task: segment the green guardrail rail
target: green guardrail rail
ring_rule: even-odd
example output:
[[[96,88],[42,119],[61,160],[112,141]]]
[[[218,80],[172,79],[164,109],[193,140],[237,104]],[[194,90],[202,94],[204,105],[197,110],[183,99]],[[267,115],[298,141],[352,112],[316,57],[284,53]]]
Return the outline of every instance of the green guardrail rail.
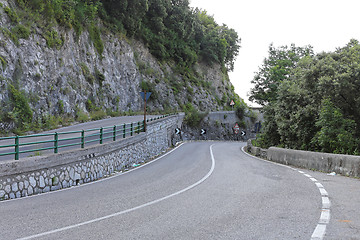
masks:
[[[0,149],[7,149],[2,153],[0,153],[0,157],[3,156],[14,155],[14,160],[19,160],[21,154],[39,152],[52,149],[55,154],[59,152],[60,149],[73,146],[79,146],[79,148],[85,148],[86,144],[97,142],[102,145],[107,140],[117,141],[117,140],[125,138],[144,131],[144,121],[140,121],[138,122],[126,123],[119,125],[110,126],[91,129],[65,132],[59,132],[44,134],[37,134],[22,136],[2,137],[0,140]],[[157,117],[148,119],[145,122],[150,122],[164,118],[175,114],[168,114]],[[50,140],[45,140],[30,142],[23,142],[27,139],[42,138],[47,138],[52,137]],[[3,140],[13,140],[15,144],[1,145]],[[31,146],[45,144],[52,146],[49,146],[32,149]],[[80,136],[65,137],[71,134]],[[21,149],[25,147],[30,147],[30,149]]]

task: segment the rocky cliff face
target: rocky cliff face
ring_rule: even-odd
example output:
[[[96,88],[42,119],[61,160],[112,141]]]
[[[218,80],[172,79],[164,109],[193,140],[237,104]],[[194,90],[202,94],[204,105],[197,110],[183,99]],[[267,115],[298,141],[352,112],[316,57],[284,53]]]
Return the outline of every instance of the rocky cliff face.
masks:
[[[103,110],[109,109],[113,111],[123,112],[131,110],[139,112],[142,108],[142,101],[139,94],[141,81],[145,81],[154,92],[153,96],[149,104],[150,111],[160,110],[179,110],[181,105],[189,102],[201,110],[214,110],[221,109],[221,98],[225,102],[234,94],[227,73],[223,73],[221,66],[216,65],[210,66],[200,63],[195,66],[197,78],[185,79],[183,73],[176,71],[176,63],[160,63],[151,55],[146,47],[140,42],[108,32],[105,28],[102,28],[101,39],[105,49],[101,55],[97,51],[87,32],[83,32],[79,37],[71,30],[58,27],[53,28],[61,42],[50,48],[42,29],[33,26],[28,39],[19,38],[17,43],[11,37],[10,33],[15,26],[4,9],[8,7],[14,7],[10,1],[0,0],[0,28],[0,103],[3,110],[8,108],[10,102],[9,89],[10,84],[24,93],[35,116],[64,114],[75,116],[78,111],[88,112],[92,110],[95,106]]]

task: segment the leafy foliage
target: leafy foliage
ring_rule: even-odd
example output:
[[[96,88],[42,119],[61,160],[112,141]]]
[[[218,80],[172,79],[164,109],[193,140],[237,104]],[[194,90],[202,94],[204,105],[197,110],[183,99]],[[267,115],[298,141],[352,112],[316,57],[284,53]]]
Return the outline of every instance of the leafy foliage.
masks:
[[[315,125],[321,129],[315,134],[313,141],[321,151],[348,154],[352,154],[358,152],[357,149],[359,141],[355,138],[355,134],[356,124],[354,120],[344,118],[341,112],[329,99],[325,99],[323,102],[319,118]]]
[[[269,47],[269,57],[265,59],[263,64],[251,82],[256,85],[251,89],[250,100],[256,102],[261,105],[264,105],[272,101],[276,100],[277,92],[279,86],[283,80],[288,79],[290,73],[296,66],[298,62],[301,58],[305,56],[309,56],[313,55],[312,46],[300,47],[296,47],[293,43],[290,47],[286,46],[282,46],[276,49],[272,44]]]
[[[112,0],[103,0],[102,2],[106,13],[102,17],[115,24],[117,29],[124,29],[128,36],[134,36],[140,38],[149,46],[151,53],[161,60],[174,60],[176,63],[185,68],[191,67],[200,57],[204,60],[210,63],[216,62],[227,66],[229,70],[233,70],[234,60],[238,53],[240,41],[237,34],[233,29],[229,29],[226,25],[220,26],[214,21],[213,17],[207,15],[206,11],[202,11],[198,9],[190,9],[188,0],[122,0],[118,1]]]
[[[8,86],[11,100],[11,105],[12,110],[8,113],[9,118],[14,121],[17,127],[22,128],[26,128],[26,125],[31,123],[32,121],[33,116],[33,112],[30,107],[28,101],[29,100],[25,97],[24,93],[15,88],[13,85],[9,84]]]
[[[185,116],[184,121],[188,126],[193,127],[198,127],[203,119],[209,114],[206,112],[201,112],[195,109],[192,104],[189,103],[184,106]]]
[[[359,93],[360,79],[360,46],[358,40],[351,40],[346,46],[333,52],[323,53],[315,55],[303,55],[281,80],[274,89],[275,95],[268,98],[258,98],[269,102],[265,107],[265,120],[263,132],[258,143],[265,147],[272,145],[298,149],[351,154],[356,153],[359,148],[360,138],[360,97]],[[263,75],[271,75],[273,68],[268,68]],[[263,82],[258,88],[265,88],[267,83]]]

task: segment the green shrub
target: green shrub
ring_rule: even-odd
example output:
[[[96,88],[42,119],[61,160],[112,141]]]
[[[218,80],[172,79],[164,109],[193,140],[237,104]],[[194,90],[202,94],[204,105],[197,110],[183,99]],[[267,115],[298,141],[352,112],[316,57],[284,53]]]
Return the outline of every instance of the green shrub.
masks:
[[[7,62],[3,56],[0,56],[0,62],[3,70],[5,70],[7,66]]]
[[[55,48],[59,49],[63,44],[64,40],[63,41],[63,37],[60,37],[56,30],[46,31],[44,38],[46,39],[47,45],[50,48]]]
[[[86,80],[92,85],[94,84],[95,77],[91,74],[89,69],[85,63],[81,63],[78,65],[80,65],[82,72]]]
[[[25,39],[29,39],[30,35],[30,29],[25,26],[21,24],[16,25],[13,29],[12,27],[12,32],[16,35],[18,39],[20,38]]]
[[[88,29],[90,38],[92,41],[95,48],[101,57],[104,50],[104,46],[101,38],[100,31],[99,26],[98,28],[95,24],[91,24]]]
[[[19,18],[16,12],[8,7],[5,7],[4,10],[7,14],[12,22],[17,23],[19,22]]]
[[[235,113],[237,117],[241,120],[245,117],[245,110],[246,112],[245,106],[239,106],[237,107],[236,108]]]
[[[96,109],[95,103],[94,105],[90,99],[89,99],[85,102],[86,108],[89,112],[97,110]]]
[[[2,31],[5,36],[11,39],[13,43],[17,46],[19,45],[19,42],[17,36],[12,32],[5,28],[2,28]]]
[[[100,87],[104,86],[103,85],[104,80],[105,82],[105,75],[103,74],[96,68],[95,71],[95,75]]]
[[[156,90],[156,85],[153,83],[143,80],[140,84],[141,91],[151,92],[151,94],[150,99],[154,99],[154,100],[158,98],[158,94]]]
[[[58,128],[58,127],[60,124],[61,118],[53,115],[46,115],[42,116],[42,129],[44,130],[48,130]]]
[[[62,100],[60,100],[58,101],[58,105],[59,113],[60,115],[64,113],[64,104]]]
[[[80,110],[80,112],[79,110],[76,114],[76,121],[83,123],[83,122],[87,122],[89,120],[89,116],[84,112]]]
[[[8,89],[9,89],[12,108],[11,112],[9,112],[9,114],[10,118],[14,121],[17,127],[24,126],[32,122],[33,115],[33,111],[31,109],[29,105],[28,100],[25,96],[24,92],[22,92],[15,88],[13,85],[9,84]]]
[[[329,99],[324,99],[318,120],[315,125],[321,129],[317,132],[312,141],[320,151],[338,154],[358,154],[359,150],[358,148],[359,140],[355,137],[356,131],[356,123],[354,120],[345,118],[341,112],[341,110],[334,105]]]
[[[90,116],[91,120],[96,121],[96,120],[100,120],[106,118],[107,116],[106,112],[105,112],[102,110],[95,110],[97,111],[90,112]]]
[[[184,121],[188,126],[193,127],[198,127],[203,119],[208,115],[208,112],[200,112],[194,108],[192,104],[191,103],[187,103],[184,107],[183,109],[185,112],[185,116]]]

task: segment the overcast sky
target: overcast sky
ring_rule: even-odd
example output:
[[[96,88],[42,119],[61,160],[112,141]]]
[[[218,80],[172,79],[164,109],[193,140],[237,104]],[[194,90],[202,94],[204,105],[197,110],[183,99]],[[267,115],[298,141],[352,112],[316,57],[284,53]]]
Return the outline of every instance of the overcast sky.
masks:
[[[272,42],[274,46],[289,45],[293,43],[297,46],[312,45],[316,53],[324,51],[334,51],[336,48],[345,46],[352,38],[360,40],[360,0],[238,0],[190,0],[190,6],[200,8],[207,11],[209,15],[213,15],[216,22],[220,25],[225,24],[230,28],[235,29],[241,39],[241,48],[235,64],[235,70],[230,73],[230,79],[234,86],[236,93],[250,105],[256,105],[248,102],[248,92],[252,86],[250,82],[253,78],[254,74],[262,63],[264,58],[268,56],[268,47]]]

